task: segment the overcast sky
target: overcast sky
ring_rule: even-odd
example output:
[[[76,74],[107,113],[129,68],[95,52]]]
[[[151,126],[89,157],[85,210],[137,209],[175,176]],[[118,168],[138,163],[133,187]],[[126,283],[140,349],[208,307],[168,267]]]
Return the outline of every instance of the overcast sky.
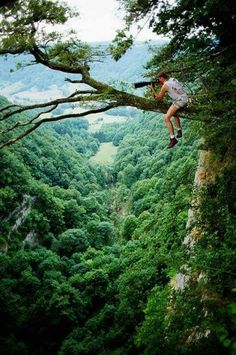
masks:
[[[117,0],[65,0],[64,1],[78,10],[80,14],[79,19],[72,20],[70,24],[73,29],[77,31],[81,40],[90,42],[93,41],[103,41],[112,40],[116,34],[116,30],[121,29],[123,24],[122,19],[122,13],[118,9],[119,5]],[[157,39],[157,37],[149,30],[146,28],[137,36],[136,40],[140,40]]]

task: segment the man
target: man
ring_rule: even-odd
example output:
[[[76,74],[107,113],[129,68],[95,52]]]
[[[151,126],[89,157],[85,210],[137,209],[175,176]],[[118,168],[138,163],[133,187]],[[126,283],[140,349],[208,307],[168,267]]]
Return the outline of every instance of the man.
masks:
[[[182,135],[182,129],[180,124],[180,120],[176,113],[179,109],[187,105],[188,101],[188,97],[180,84],[177,79],[171,78],[166,74],[162,72],[157,76],[157,80],[161,88],[160,92],[158,93],[155,92],[153,85],[148,86],[151,88],[154,98],[159,101],[163,99],[167,93],[173,101],[171,105],[164,116],[166,125],[170,135],[170,141],[167,149],[172,148],[178,143],[178,140],[175,138],[173,125],[170,118],[174,117],[176,128],[177,126],[177,133],[176,137],[181,139]]]

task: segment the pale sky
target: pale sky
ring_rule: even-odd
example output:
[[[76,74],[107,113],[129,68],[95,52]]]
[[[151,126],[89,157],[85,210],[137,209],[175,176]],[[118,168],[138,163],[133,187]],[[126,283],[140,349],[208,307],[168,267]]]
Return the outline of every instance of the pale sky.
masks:
[[[69,23],[72,28],[78,32],[79,38],[83,41],[93,42],[94,41],[108,41],[112,40],[115,36],[116,30],[121,29],[123,24],[122,19],[122,13],[118,9],[119,5],[118,1],[114,0],[63,0],[71,6],[75,8],[79,11],[80,15],[78,19],[71,20]],[[141,41],[151,39],[157,39],[157,36],[152,33],[147,27],[138,35],[136,39]],[[136,28],[133,33],[134,35],[138,32]]]

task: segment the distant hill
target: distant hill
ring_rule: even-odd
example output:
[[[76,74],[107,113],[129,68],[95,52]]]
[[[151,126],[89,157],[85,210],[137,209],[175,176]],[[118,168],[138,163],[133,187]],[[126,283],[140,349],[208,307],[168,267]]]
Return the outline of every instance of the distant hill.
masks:
[[[127,52],[118,62],[115,61],[109,57],[102,63],[98,63],[93,67],[92,73],[100,80],[107,81],[114,80],[118,80],[127,81],[129,84],[136,80],[142,79],[142,75],[146,72],[144,67],[150,59],[152,55],[149,50],[150,46],[160,47],[166,43],[166,41],[162,40],[157,41],[143,42],[136,42],[134,46],[130,49]],[[102,46],[107,46],[107,43],[103,43]]]

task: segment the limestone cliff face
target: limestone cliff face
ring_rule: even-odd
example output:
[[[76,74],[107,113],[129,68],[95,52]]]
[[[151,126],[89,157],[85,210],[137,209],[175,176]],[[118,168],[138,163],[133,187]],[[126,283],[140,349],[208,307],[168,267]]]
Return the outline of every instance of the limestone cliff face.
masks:
[[[21,203],[11,212],[6,220],[6,221],[11,226],[10,230],[8,234],[8,243],[11,239],[11,236],[13,232],[15,232],[23,225],[32,209],[32,205],[35,199],[35,198],[29,195],[25,194],[24,193]],[[25,238],[23,242],[23,246],[28,242],[32,242],[36,237],[35,232],[31,231]],[[6,252],[8,251],[8,247],[7,243],[3,246],[2,246],[0,251],[2,252]]]
[[[198,254],[196,247],[199,241],[211,232],[212,228],[212,221],[208,220],[204,214],[208,206],[206,205],[209,192],[208,187],[211,191],[212,186],[217,186],[219,180],[225,173],[231,166],[233,159],[232,152],[228,151],[222,157],[211,150],[200,150],[199,155],[198,164],[195,175],[193,192],[191,204],[188,213],[188,219],[186,227],[186,234],[183,243],[186,253],[185,263],[181,267],[181,272],[177,273],[172,279],[170,283],[172,290],[170,296],[171,309],[175,311],[176,307],[173,295],[177,293],[180,295],[184,290],[188,291],[192,288],[191,292],[195,294],[195,299],[197,298],[201,307],[203,318],[208,316],[209,312],[209,304],[213,307],[217,307],[225,302],[219,292],[213,290],[207,277],[207,268],[204,269],[204,262],[200,263],[202,266],[193,270],[190,265],[195,263]],[[197,319],[195,324],[193,323],[188,335],[185,340],[186,344],[190,345],[198,342],[198,340],[210,336],[211,330],[206,327],[200,330]],[[211,197],[213,201],[217,198],[219,190],[215,189],[215,196]],[[218,204],[211,203],[208,208],[214,208]],[[213,215],[215,211],[211,211]],[[185,302],[184,295],[183,302]]]
[[[208,150],[200,150],[199,152],[198,165],[196,170],[194,182],[193,197],[191,202],[191,206],[188,212],[188,219],[186,227],[187,233],[185,238],[183,242],[190,251],[199,238],[201,238],[203,231],[203,226],[201,222],[201,215],[200,210],[201,200],[200,193],[203,187],[212,182],[215,176],[212,173],[212,163],[213,165],[212,156],[212,152]]]
[[[14,225],[13,225],[9,234],[8,238],[10,238],[12,232],[17,231],[20,226],[24,223],[27,217],[31,210],[32,203],[34,199],[29,195],[25,194],[22,201],[19,205],[11,214],[8,219],[15,219]]]
[[[199,153],[198,163],[195,175],[194,182],[193,195],[190,207],[188,213],[188,218],[186,228],[187,233],[184,239],[183,243],[187,250],[187,254],[191,257],[195,243],[200,239],[204,231],[204,227],[201,221],[201,214],[200,210],[201,198],[200,192],[204,186],[213,181],[214,175],[212,172],[212,163],[213,165],[212,152],[209,150],[200,150]],[[174,278],[171,280],[171,284],[174,290],[178,291],[182,291],[186,286],[188,282],[189,278],[189,270],[186,266],[182,268],[186,270],[186,274],[180,273],[176,274]]]
[[[188,250],[189,254],[191,254],[191,251],[196,242],[204,235],[204,232],[208,227],[201,215],[201,193],[206,186],[214,183],[216,179],[224,170],[230,163],[232,159],[230,152],[221,159],[215,155],[212,150],[200,150],[199,152],[198,165],[196,170],[194,182],[193,195],[190,208],[188,212],[188,219],[186,227],[187,233],[183,243]]]

